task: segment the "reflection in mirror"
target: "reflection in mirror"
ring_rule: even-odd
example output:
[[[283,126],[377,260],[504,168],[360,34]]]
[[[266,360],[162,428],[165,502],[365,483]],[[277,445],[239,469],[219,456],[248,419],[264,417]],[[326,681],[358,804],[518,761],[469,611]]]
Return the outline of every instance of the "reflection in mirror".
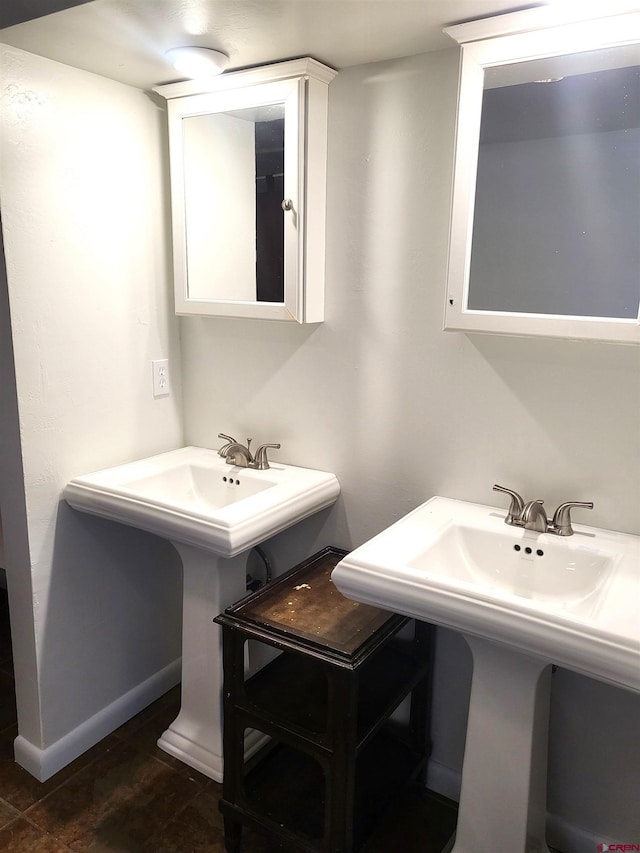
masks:
[[[281,205],[284,195],[284,103],[277,103],[245,109],[188,116],[182,119],[186,248],[188,278],[187,287],[189,299],[209,299],[284,303],[284,219]]]
[[[284,186],[284,113],[281,107],[282,117],[256,122],[256,297],[257,301],[284,302],[284,224],[282,202],[285,197]]]
[[[473,310],[633,319],[638,316],[640,291],[640,76],[637,45],[485,68],[467,308]]]

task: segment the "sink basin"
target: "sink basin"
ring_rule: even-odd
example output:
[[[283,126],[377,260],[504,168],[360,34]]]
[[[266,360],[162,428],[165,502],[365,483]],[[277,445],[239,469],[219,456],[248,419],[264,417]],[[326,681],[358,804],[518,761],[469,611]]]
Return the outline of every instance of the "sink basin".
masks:
[[[640,693],[640,537],[575,524],[571,538],[530,531],[504,524],[505,510],[436,496],[347,556],[331,573],[335,585],[347,597],[463,632],[473,656],[473,674],[454,853],[490,853],[497,849],[518,853],[546,853],[546,764],[552,663],[560,665]]]
[[[194,461],[185,462],[174,460],[154,473],[128,481],[123,478],[122,486],[130,493],[134,494],[152,496],[158,504],[169,508],[178,506],[200,517],[206,517],[212,510],[216,510],[272,487],[276,485],[276,481],[265,476],[258,481],[256,477],[239,480],[236,476],[231,477],[206,464],[198,464]]]
[[[505,510],[436,496],[346,557],[334,570],[333,581],[343,594],[362,601],[502,643],[640,693],[640,537],[576,524],[571,538],[529,531],[504,524]]]
[[[234,556],[333,503],[339,492],[339,483],[333,474],[271,462],[270,469],[262,471],[231,466],[213,450],[195,447],[185,447],[174,451],[74,478],[64,489],[64,498],[73,508],[137,527],[181,543],[194,545],[226,557]]]
[[[604,583],[617,559],[617,554],[607,553],[580,541],[557,540],[552,534],[536,537],[530,536],[517,528],[492,530],[482,525],[482,518],[475,519],[471,516],[466,523],[446,523],[430,545],[410,560],[408,565],[426,576],[443,576],[467,586],[469,591],[511,595],[572,609],[591,597]]]
[[[223,781],[222,704],[222,647],[220,629],[212,619],[246,594],[247,561],[251,548],[316,512],[332,505],[341,491],[334,474],[272,462],[268,470],[245,469],[230,465],[213,450],[195,447],[184,448],[72,479],[64,489],[64,498],[75,509],[148,531],[171,541],[181,557],[183,569],[183,616],[181,688],[181,708],[178,716],[158,740],[158,746],[176,758],[219,782]],[[249,729],[244,737],[246,754],[249,758],[264,742],[266,735]],[[251,649],[247,649],[247,666],[252,669]]]

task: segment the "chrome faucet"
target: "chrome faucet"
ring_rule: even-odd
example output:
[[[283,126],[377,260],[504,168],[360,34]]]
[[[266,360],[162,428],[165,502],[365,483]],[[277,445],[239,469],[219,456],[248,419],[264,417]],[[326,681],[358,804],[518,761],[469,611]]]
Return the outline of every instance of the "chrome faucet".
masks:
[[[226,463],[234,466],[262,470],[270,469],[267,453],[268,448],[280,449],[280,443],[268,444],[261,445],[256,451],[255,456],[251,453],[250,446],[252,439],[248,437],[246,445],[243,445],[234,438],[230,436],[220,433],[218,437],[224,439],[226,443],[219,449],[218,454],[226,459]]]
[[[561,536],[569,536],[573,534],[570,511],[574,507],[593,509],[593,502],[570,501],[560,504],[554,514],[550,522],[541,499],[532,500],[525,503],[519,494],[508,488],[495,484],[493,490],[508,494],[511,498],[510,506],[505,519],[505,523],[541,533],[546,532]]]

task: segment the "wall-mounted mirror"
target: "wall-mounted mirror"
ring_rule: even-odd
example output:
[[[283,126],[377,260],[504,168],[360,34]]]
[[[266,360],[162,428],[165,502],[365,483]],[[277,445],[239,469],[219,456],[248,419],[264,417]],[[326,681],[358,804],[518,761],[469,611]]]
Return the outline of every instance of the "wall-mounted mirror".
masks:
[[[312,60],[296,60],[224,75],[204,83],[195,81],[156,88],[168,101],[176,313],[316,322],[323,319],[327,83],[336,73]]]
[[[523,334],[640,343],[640,49],[640,15],[621,16],[466,42],[470,24],[447,30],[463,43],[445,328],[503,334]],[[529,25],[540,18],[530,12],[505,16],[523,28],[523,15]],[[477,25],[471,33],[478,39]]]

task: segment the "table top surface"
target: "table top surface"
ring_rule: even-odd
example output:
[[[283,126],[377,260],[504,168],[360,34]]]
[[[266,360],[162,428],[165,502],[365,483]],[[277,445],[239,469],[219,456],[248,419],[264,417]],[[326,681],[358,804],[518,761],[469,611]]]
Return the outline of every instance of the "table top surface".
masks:
[[[227,609],[224,614],[240,623],[249,623],[272,630],[294,639],[299,638],[346,655],[352,655],[381,628],[390,621],[405,620],[388,611],[348,599],[340,593],[331,581],[332,570],[347,553],[330,547],[271,582],[260,590]]]

